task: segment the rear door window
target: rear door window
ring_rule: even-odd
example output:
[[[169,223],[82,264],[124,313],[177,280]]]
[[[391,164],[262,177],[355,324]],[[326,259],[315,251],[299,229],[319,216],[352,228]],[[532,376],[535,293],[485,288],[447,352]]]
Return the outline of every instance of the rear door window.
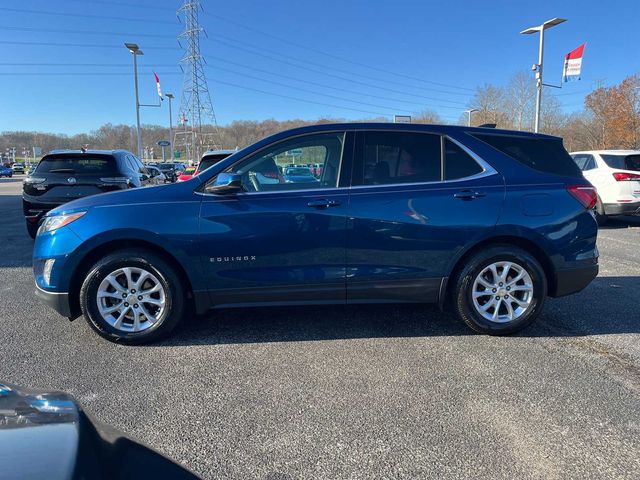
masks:
[[[406,132],[371,131],[364,134],[364,151],[362,179],[362,185],[378,185],[412,183],[436,182],[441,180],[441,137],[435,134]]]
[[[87,174],[87,175],[94,174],[112,174],[117,173],[117,165],[116,161],[112,156],[106,155],[76,154],[59,155],[44,156],[39,163],[35,171],[39,174],[51,173],[72,174],[78,175]]]
[[[640,154],[627,155],[609,154],[601,154],[602,159],[604,160],[607,165],[611,168],[634,171],[640,171]]]
[[[486,134],[472,134],[477,138],[522,164],[535,170],[550,174],[566,176],[581,177],[581,171],[563,146],[562,139],[531,137],[512,135]]]

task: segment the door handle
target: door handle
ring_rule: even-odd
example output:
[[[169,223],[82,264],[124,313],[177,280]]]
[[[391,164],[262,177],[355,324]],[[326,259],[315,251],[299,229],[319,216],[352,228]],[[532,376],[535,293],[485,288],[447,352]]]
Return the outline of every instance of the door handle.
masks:
[[[470,200],[478,198],[485,197],[487,193],[470,190],[463,190],[465,191],[461,191],[454,194],[454,197],[459,199],[466,200]]]
[[[307,203],[307,206],[310,207],[320,209],[324,209],[326,208],[339,206],[341,204],[339,201],[326,199],[322,199],[318,200],[313,200]]]

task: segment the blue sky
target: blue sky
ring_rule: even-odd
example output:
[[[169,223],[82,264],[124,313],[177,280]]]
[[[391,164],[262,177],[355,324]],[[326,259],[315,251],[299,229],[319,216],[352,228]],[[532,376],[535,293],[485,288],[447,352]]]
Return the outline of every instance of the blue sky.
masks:
[[[206,73],[219,124],[242,119],[275,119],[331,117],[353,119],[434,110],[449,121],[457,121],[476,86],[487,82],[504,85],[517,70],[528,70],[537,58],[537,36],[520,36],[518,32],[555,16],[570,20],[546,33],[545,82],[559,83],[564,54],[586,41],[582,81],[565,85],[559,97],[566,111],[581,110],[584,94],[598,82],[613,84],[640,70],[637,27],[640,21],[640,3],[636,0],[529,1],[425,0],[282,0],[230,2],[203,0],[202,24],[209,36],[202,39],[202,51],[207,59]],[[153,103],[157,100],[152,70],[158,71],[164,92],[173,92],[177,98],[174,111],[178,110],[182,79],[178,61],[182,55],[175,37],[182,29],[175,12],[181,0],[25,0],[0,5],[0,130],[32,130],[72,134],[92,130],[107,122],[135,124],[131,56],[122,45],[126,41],[139,43],[145,54],[140,59],[141,103]],[[142,108],[142,123],[167,124],[168,112],[165,100],[162,109]]]

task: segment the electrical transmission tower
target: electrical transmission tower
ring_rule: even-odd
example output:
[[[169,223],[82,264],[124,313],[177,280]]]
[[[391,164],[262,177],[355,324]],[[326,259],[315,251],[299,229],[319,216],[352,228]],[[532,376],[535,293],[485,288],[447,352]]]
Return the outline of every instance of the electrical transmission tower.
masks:
[[[206,149],[213,148],[221,148],[221,140],[203,66],[204,60],[200,50],[200,34],[205,33],[199,22],[199,13],[201,9],[201,0],[184,0],[183,4],[178,10],[178,15],[183,15],[185,27],[183,31],[177,38],[186,42],[186,51],[180,62],[184,75],[179,118],[183,128],[176,131],[174,144],[184,146],[188,159],[199,160]]]

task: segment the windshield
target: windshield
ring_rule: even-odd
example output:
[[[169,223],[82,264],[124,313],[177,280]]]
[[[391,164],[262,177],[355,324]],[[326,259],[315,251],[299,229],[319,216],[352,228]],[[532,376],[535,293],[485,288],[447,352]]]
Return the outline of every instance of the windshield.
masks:
[[[117,173],[117,165],[115,159],[108,155],[66,154],[64,155],[56,155],[46,156],[41,160],[36,169],[36,173],[40,174],[45,173],[62,173],[85,174],[113,174]]]
[[[608,166],[612,168],[625,170],[636,171],[640,171],[640,154],[625,155],[609,154],[601,154],[602,158]]]
[[[229,154],[218,154],[216,155],[208,155],[204,157],[201,161],[198,167],[198,171],[201,172],[220,162],[222,160],[229,156]]]
[[[286,175],[297,176],[311,176],[312,174],[309,168],[288,168],[286,171]]]

